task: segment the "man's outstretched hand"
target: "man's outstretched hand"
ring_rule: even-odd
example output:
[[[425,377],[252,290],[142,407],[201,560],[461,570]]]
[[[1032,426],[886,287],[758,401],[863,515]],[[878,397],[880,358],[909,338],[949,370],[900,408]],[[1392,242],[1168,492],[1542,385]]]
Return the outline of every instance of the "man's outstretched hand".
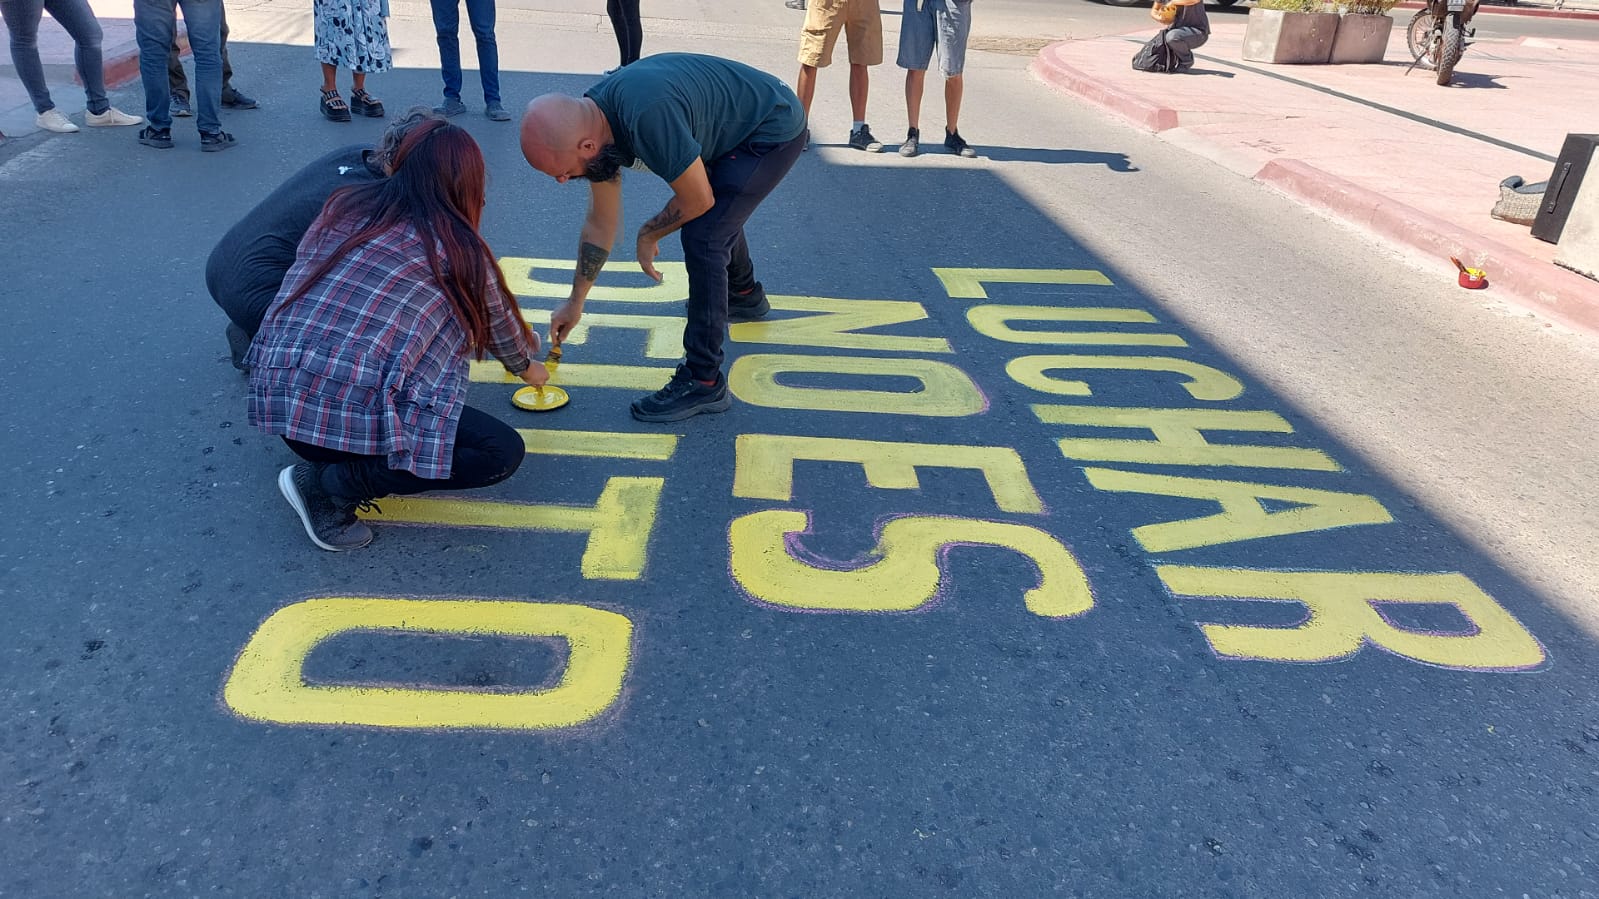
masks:
[[[582,303],[574,300],[569,300],[552,312],[550,323],[550,335],[553,343],[558,344],[565,342],[568,335],[582,317]]]

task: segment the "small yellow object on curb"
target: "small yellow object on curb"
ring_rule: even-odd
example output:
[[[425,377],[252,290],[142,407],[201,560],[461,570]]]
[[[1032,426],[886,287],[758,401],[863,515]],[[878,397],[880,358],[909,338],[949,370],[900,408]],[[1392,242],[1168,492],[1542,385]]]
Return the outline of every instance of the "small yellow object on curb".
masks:
[[[569,396],[565,390],[556,386],[547,385],[542,387],[524,387],[516,391],[512,397],[512,404],[521,409],[538,412],[552,411],[568,404]]]

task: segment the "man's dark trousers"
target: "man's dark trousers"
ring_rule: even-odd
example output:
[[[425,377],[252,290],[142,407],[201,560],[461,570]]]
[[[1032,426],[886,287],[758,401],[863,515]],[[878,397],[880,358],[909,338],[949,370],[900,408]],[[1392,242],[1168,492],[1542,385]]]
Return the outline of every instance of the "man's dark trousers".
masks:
[[[496,7],[495,0],[465,0],[469,22],[477,49],[480,79],[486,104],[497,104],[501,102],[497,49],[495,34]],[[431,8],[440,54],[445,98],[460,99],[462,87],[462,74],[458,36],[459,30],[459,0],[431,0]]]
[[[170,47],[168,58],[169,89],[172,96],[187,102],[190,98],[190,87],[181,60],[181,50],[175,38]],[[220,53],[222,65],[222,92],[225,99],[232,91],[231,82],[233,73],[227,49],[227,42],[229,31],[225,16],[225,7],[220,12]]]
[[[680,232],[689,284],[688,321],[683,335],[686,361],[691,376],[702,381],[718,380],[723,357],[722,346],[728,322],[729,290],[742,293],[753,288],[756,282],[743,227],[760,203],[778,185],[798,159],[808,140],[808,129],[795,138],[783,144],[744,144],[708,165],[707,174],[716,200],[711,210],[687,223]]]

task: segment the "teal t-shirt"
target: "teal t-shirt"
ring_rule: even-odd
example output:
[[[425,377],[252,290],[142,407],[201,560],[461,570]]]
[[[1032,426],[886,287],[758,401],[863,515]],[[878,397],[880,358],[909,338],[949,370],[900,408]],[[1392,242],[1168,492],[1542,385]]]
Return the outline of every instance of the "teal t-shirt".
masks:
[[[618,147],[629,165],[639,162],[669,182],[684,174],[697,156],[708,164],[746,142],[778,144],[794,139],[805,129],[805,116],[796,94],[779,79],[747,65],[715,57],[682,53],[650,55],[621,69],[584,92],[606,116]]]

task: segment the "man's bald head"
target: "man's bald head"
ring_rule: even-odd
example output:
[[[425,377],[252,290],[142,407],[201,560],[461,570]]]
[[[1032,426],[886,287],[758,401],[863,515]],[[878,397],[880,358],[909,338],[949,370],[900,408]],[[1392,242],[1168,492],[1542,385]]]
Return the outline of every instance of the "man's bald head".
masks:
[[[533,168],[562,182],[582,175],[587,162],[597,156],[608,134],[608,127],[598,109],[591,101],[562,94],[551,93],[538,96],[529,103],[522,119],[520,134],[521,149],[526,159]]]

